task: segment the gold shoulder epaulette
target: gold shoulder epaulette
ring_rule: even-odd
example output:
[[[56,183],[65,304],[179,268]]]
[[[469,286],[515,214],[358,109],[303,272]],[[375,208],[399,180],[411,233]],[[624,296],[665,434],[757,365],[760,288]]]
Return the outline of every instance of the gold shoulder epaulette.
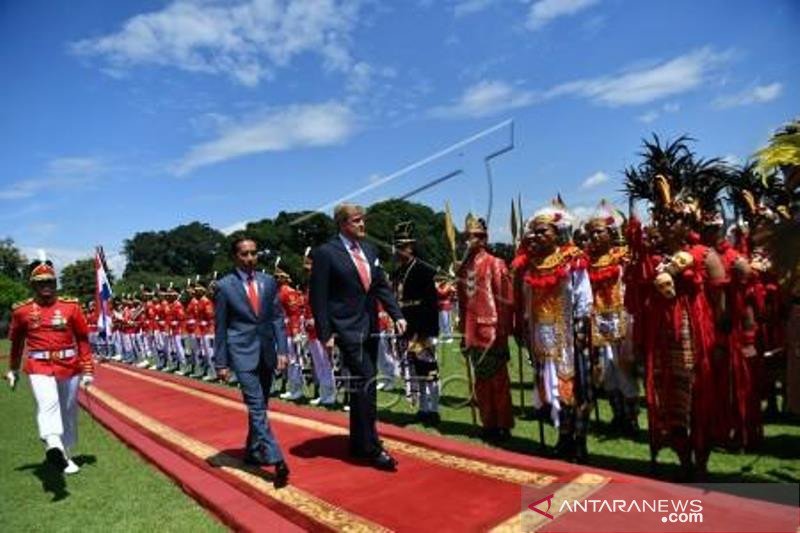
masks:
[[[78,304],[79,302],[80,301],[76,298],[72,297],[67,297],[59,296],[59,300],[66,303],[74,303]]]
[[[24,300],[22,300],[17,302],[12,305],[12,310],[14,310],[18,309],[18,308],[30,303],[33,301],[33,298],[28,298]]]

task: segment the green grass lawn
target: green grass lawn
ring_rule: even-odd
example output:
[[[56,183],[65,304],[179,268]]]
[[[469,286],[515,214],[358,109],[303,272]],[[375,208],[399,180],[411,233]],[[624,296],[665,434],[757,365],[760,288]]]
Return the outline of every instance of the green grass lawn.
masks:
[[[766,424],[764,442],[759,453],[743,453],[714,450],[709,463],[709,482],[800,482],[800,423],[784,421]],[[480,442],[471,420],[470,409],[463,405],[467,389],[463,359],[455,343],[446,345],[440,358],[440,372],[443,381],[441,414],[442,422],[438,429],[425,428],[414,420],[416,410],[405,400],[401,391],[379,393],[380,420],[458,438]],[[635,440],[619,437],[610,433],[611,409],[606,401],[600,399],[600,422],[593,413],[588,442],[591,464],[598,467],[640,475],[650,476],[650,460],[645,409],[640,410],[640,432]],[[520,408],[518,361],[514,347],[510,369],[512,385],[512,400],[515,406],[516,423],[511,440],[502,447],[524,454],[545,455],[550,451],[540,449],[538,421],[523,418],[530,413],[533,374],[527,360],[522,361],[526,411]],[[655,477],[667,480],[674,480],[679,473],[677,456],[671,450],[661,450],[659,457],[660,470]],[[556,429],[548,424],[545,428],[545,439],[550,448],[557,441]]]
[[[166,477],[128,449],[84,412],[80,413],[80,441],[76,461],[82,464],[82,472],[75,476],[63,477],[43,465],[43,449],[38,439],[34,418],[34,403],[27,381],[24,377],[14,394],[4,384],[0,391],[0,468],[2,482],[0,494],[0,522],[4,531],[96,530],[129,531],[137,530],[206,531],[225,529]],[[765,441],[759,454],[751,454],[714,451],[709,464],[711,482],[800,482],[800,423],[767,423]],[[472,423],[469,408],[464,405],[467,389],[462,358],[455,343],[446,346],[440,359],[442,390],[441,424],[437,429],[427,428],[414,421],[415,409],[407,403],[401,390],[379,393],[380,420],[482,444]],[[592,421],[589,442],[591,462],[595,466],[641,475],[650,475],[645,412],[640,415],[641,430],[635,440],[612,436],[607,429],[611,414],[607,402],[600,401],[601,422]],[[517,418],[512,438],[504,448],[528,455],[546,455],[550,450],[542,450],[538,443],[538,422],[523,418],[529,410],[519,408],[519,384],[517,359],[515,351],[510,367]],[[671,451],[663,450],[659,458],[662,468],[657,476],[670,481],[678,474],[677,459]],[[530,408],[531,367],[523,362],[523,380],[527,404]],[[545,425],[545,440],[552,447],[557,434],[552,426]],[[8,341],[0,341],[0,354],[8,353]],[[2,360],[0,367],[5,371],[7,360]]]
[[[75,460],[83,468],[77,475],[65,476],[43,464],[44,450],[39,440],[34,418],[35,406],[27,378],[23,377],[13,394],[4,380],[0,385],[0,526],[3,531],[182,531],[191,532],[227,530],[168,478],[131,451],[84,412],[80,412],[79,443]],[[8,354],[8,341],[1,341],[0,353]],[[7,358],[0,362],[3,375],[7,369]]]

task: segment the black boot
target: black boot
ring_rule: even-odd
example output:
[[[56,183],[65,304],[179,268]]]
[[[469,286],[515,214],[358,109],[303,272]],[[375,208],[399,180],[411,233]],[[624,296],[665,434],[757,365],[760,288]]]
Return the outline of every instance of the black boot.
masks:
[[[572,434],[564,433],[560,433],[558,441],[555,446],[554,451],[554,457],[562,460],[569,461],[573,460],[575,453],[575,441]]]
[[[574,457],[575,461],[579,464],[587,464],[589,459],[587,444],[585,435],[581,436],[576,436],[574,440],[575,444]]]
[[[622,395],[620,391],[615,390],[610,392],[609,393],[609,402],[612,410],[613,416],[610,426],[612,431],[617,432],[622,432],[624,425],[624,404]]]
[[[625,418],[623,430],[626,435],[632,438],[636,436],[639,432],[638,413],[638,398],[634,397],[634,398],[624,398],[625,414]]]

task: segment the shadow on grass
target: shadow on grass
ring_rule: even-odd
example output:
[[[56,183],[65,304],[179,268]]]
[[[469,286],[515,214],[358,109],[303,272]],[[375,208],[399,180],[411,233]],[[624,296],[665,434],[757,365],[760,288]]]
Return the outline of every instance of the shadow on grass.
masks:
[[[45,493],[51,493],[53,496],[51,501],[56,502],[61,501],[70,496],[67,486],[65,473],[46,462],[41,463],[34,463],[21,466],[15,469],[17,471],[29,471],[38,478],[42,485],[42,488]],[[98,461],[95,455],[80,455],[73,458],[76,464],[81,467],[94,464]]]

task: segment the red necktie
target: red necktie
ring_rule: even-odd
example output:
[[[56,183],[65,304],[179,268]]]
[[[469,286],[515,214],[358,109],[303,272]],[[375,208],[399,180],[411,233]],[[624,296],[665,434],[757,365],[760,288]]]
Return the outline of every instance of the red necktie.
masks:
[[[247,292],[251,307],[256,315],[259,315],[260,302],[258,294],[256,289],[254,277],[252,274],[248,276],[247,287]]]
[[[365,291],[369,292],[370,282],[370,277],[368,265],[365,257],[361,250],[360,246],[356,242],[352,242],[350,248],[355,263],[363,286]]]

